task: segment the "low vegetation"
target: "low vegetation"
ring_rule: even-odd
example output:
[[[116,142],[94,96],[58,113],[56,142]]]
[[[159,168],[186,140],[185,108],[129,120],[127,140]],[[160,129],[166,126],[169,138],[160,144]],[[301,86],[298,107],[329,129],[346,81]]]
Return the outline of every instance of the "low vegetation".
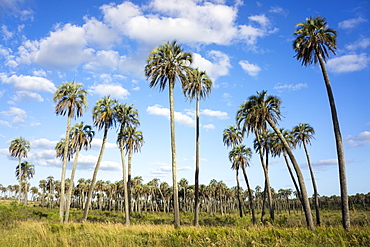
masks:
[[[275,221],[271,223],[267,220],[264,225],[253,226],[249,215],[240,218],[237,213],[222,215],[218,213],[211,214],[201,213],[199,219],[200,227],[192,227],[193,213],[181,213],[181,228],[175,229],[173,225],[173,215],[169,213],[157,212],[151,212],[133,213],[131,220],[131,226],[124,226],[124,212],[91,210],[87,223],[80,223],[84,212],[77,210],[71,210],[71,224],[60,224],[58,208],[53,209],[40,207],[32,204],[25,206],[15,201],[11,202],[2,200],[0,205],[0,246],[370,246],[370,211],[364,210],[351,210],[351,217],[352,226],[350,231],[345,231],[341,226],[341,210],[322,210],[323,227],[316,227],[314,231],[310,231],[306,228],[304,215],[300,212],[288,214],[284,212],[277,214]]]

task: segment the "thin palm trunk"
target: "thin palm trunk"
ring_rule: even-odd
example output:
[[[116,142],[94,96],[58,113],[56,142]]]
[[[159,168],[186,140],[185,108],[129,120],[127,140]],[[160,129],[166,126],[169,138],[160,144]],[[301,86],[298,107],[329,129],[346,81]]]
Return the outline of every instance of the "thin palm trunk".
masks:
[[[132,194],[131,188],[132,184],[131,178],[132,174],[131,172],[132,168],[132,152],[133,151],[129,150],[128,155],[128,169],[127,184],[128,196],[129,210],[129,214],[131,214]]]
[[[236,174],[237,190],[237,195],[239,210],[239,216],[242,217],[243,217],[243,212],[242,203],[240,197],[240,189],[239,174],[239,169],[236,169]]]
[[[199,121],[199,96],[197,96],[196,101],[196,156],[195,175],[195,194],[194,213],[194,226],[199,226],[199,171],[200,167],[199,163],[200,155],[200,145],[199,138],[200,140]]]
[[[314,193],[315,206],[316,216],[316,223],[319,227],[321,223],[320,216],[320,211],[319,206],[318,193],[317,188],[313,171],[312,166],[310,161],[310,157],[308,151],[307,146],[305,142],[303,142],[303,144],[307,159],[309,169],[312,182]]]
[[[18,204],[20,204],[21,200],[21,196],[22,180],[22,174],[21,176],[22,172],[21,162],[21,158],[22,157],[18,156],[18,166],[20,171],[19,176],[19,181],[18,196]]]
[[[336,144],[339,171],[340,183],[341,198],[342,212],[342,224],[345,230],[349,230],[350,226],[349,210],[348,199],[347,185],[346,176],[346,171],[342,138],[340,130],[339,122],[336,109],[334,98],[328,74],[324,62],[320,53],[317,53],[317,55],[323,75],[328,96],[330,105],[332,119]]]
[[[298,195],[299,201],[300,199],[301,204],[303,204],[301,193],[298,185],[297,184],[297,183],[291,168],[289,164],[289,161],[285,150],[284,149],[283,154],[284,158],[287,165],[288,170],[291,177],[296,190]]]
[[[60,201],[60,223],[63,223],[66,204],[65,199],[65,183],[66,171],[68,156],[69,141],[71,116],[70,117],[70,113],[67,118],[67,123],[65,141],[64,151],[63,162],[61,178],[61,182]]]
[[[169,86],[169,90],[170,112],[170,121],[171,143],[172,165],[172,172],[173,184],[174,214],[174,224],[175,228],[176,228],[180,227],[179,206],[178,195],[177,174],[176,152],[175,132],[174,105],[174,97],[173,93],[174,87],[174,81],[171,81]]]
[[[108,126],[105,126],[104,128],[104,132],[102,144],[98,159],[98,160],[95,167],[92,180],[90,185],[88,193],[87,198],[85,205],[83,218],[82,220],[83,222],[87,220],[88,213],[91,203],[92,195],[95,185],[97,177],[97,175],[100,165],[104,152],[106,142],[107,138],[108,130]]]
[[[128,193],[127,186],[126,169],[126,165],[125,161],[123,143],[123,139],[121,139],[120,144],[121,159],[122,165],[123,178],[124,188],[124,192],[125,210],[125,225],[128,226],[130,225],[130,217],[129,210]]]
[[[255,214],[255,210],[252,193],[250,187],[249,182],[246,171],[245,167],[243,166],[242,168],[245,181],[247,186],[249,199],[251,211],[252,211],[252,221],[253,225],[256,225],[257,223]]]
[[[74,185],[74,181],[75,173],[77,167],[77,163],[79,155],[80,150],[77,148],[74,161],[73,167],[71,173],[70,185],[68,189],[66,203],[66,210],[64,223],[68,223],[69,219],[69,214],[71,201],[72,193]]]
[[[294,155],[284,137],[273,121],[271,119],[267,119],[267,120],[269,124],[277,134],[285,148],[296,172],[301,191],[303,208],[304,208],[305,215],[308,228],[313,231],[314,230],[314,226],[311,211],[310,205],[307,193],[303,175],[297,162]]]

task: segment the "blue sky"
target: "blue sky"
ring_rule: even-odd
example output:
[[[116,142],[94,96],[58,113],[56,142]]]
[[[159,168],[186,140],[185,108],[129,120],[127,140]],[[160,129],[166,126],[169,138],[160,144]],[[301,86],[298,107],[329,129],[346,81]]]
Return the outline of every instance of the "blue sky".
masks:
[[[230,187],[235,185],[235,175],[228,160],[228,149],[222,144],[222,131],[234,123],[237,109],[249,96],[263,90],[282,99],[283,118],[279,126],[290,129],[299,123],[308,123],[317,131],[309,149],[319,193],[323,195],[339,195],[338,171],[335,146],[328,100],[320,69],[315,66],[304,67],[295,59],[292,44],[295,25],[308,17],[322,15],[338,33],[337,55],[331,55],[327,63],[338,112],[344,144],[349,195],[370,192],[368,177],[370,173],[370,116],[369,112],[370,74],[370,4],[367,0],[338,1],[334,4],[330,1],[233,1],[161,0],[139,1],[88,1],[2,0],[0,7],[0,185],[18,184],[14,175],[17,161],[7,155],[11,139],[22,136],[31,142],[31,150],[26,160],[35,165],[36,175],[29,181],[35,186],[49,175],[59,180],[61,172],[61,161],[55,158],[54,145],[64,136],[67,118],[54,115],[53,94],[60,83],[75,80],[83,84],[88,93],[89,109],[77,121],[92,125],[91,111],[97,100],[107,94],[123,103],[131,103],[138,109],[145,142],[141,152],[133,156],[133,176],[142,176],[145,183],[156,178],[171,183],[168,91],[150,90],[143,71],[149,51],[164,41],[177,40],[186,51],[193,53],[193,66],[206,71],[214,83],[210,97],[201,103],[201,161],[200,182],[207,185],[211,179],[222,180]],[[178,84],[175,90],[176,129],[178,177],[187,179],[190,184],[194,184],[194,123],[195,104],[185,100]],[[108,142],[98,179],[114,182],[122,178],[119,152],[115,143],[117,131],[113,128],[109,133]],[[76,178],[91,179],[103,133],[96,131],[92,149],[81,153]],[[270,164],[271,186],[276,189],[293,187],[282,158],[273,158]],[[263,186],[263,174],[258,156],[254,153],[248,173],[252,187]],[[296,149],[295,153],[305,176],[308,193],[313,194],[303,149]],[[244,139],[244,145],[252,147],[253,137]]]

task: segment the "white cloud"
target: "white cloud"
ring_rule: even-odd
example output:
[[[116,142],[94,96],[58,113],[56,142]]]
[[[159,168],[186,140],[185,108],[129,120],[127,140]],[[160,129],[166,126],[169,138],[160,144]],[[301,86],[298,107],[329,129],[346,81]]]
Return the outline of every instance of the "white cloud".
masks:
[[[278,83],[278,84],[274,86],[274,90],[275,89],[279,91],[287,90],[291,91],[290,90],[296,91],[294,90],[299,90],[303,88],[307,88],[309,86],[305,83],[291,84],[282,84]]]
[[[96,71],[114,71],[118,69],[118,67],[122,62],[124,58],[125,57],[121,57],[117,51],[109,50],[110,51],[106,51],[102,50],[104,51],[98,51],[91,59],[88,63],[84,65],[84,68],[89,70]]]
[[[155,115],[164,116],[168,118],[168,120],[170,115],[170,111],[168,108],[164,108],[160,105],[156,104],[157,105],[147,107],[147,113],[151,115]],[[196,126],[195,125],[195,120],[187,115],[180,112],[176,112],[174,113],[175,117],[175,122],[179,123],[180,124],[192,127]]]
[[[44,91],[52,93],[54,93],[56,89],[55,85],[50,81],[48,79],[41,77],[33,76],[29,76],[19,75],[21,76],[12,75],[11,77],[7,77],[4,73],[0,74],[0,79],[1,79],[3,83],[12,84],[13,84],[16,89],[22,91]]]
[[[43,102],[44,100],[41,96],[40,94],[34,92],[22,91],[18,91],[12,98],[12,100],[17,101],[27,101],[34,100],[39,102]]]
[[[231,67],[230,60],[228,56],[224,53],[219,51],[214,50],[207,52],[207,57],[211,59],[209,60],[208,60],[197,53],[193,53],[193,60],[192,67],[197,68],[202,71],[206,71],[207,75],[213,80],[216,80],[218,77],[223,76],[228,74]]]
[[[43,149],[54,149],[58,141],[51,141],[45,138],[40,138],[42,139],[39,139],[31,141],[31,144],[32,150]]]
[[[359,55],[345,55],[328,60],[327,65],[329,70],[339,73],[350,72],[359,71],[367,67],[369,60],[370,60],[366,53],[363,53]]]
[[[88,19],[86,16],[84,19],[86,23],[82,26],[84,29],[86,33],[86,39],[88,43],[99,48],[104,49],[110,49],[114,43],[118,41],[119,37],[117,33],[116,33],[105,24],[99,21],[94,18]]]
[[[366,21],[368,20],[361,17],[357,17],[359,18],[354,18],[346,20],[343,21],[338,23],[339,28],[346,29],[351,29],[355,27],[361,23],[366,22],[368,22]]]
[[[239,62],[240,65],[243,69],[245,71],[251,76],[257,76],[261,70],[261,69],[258,65],[249,63],[247,60],[243,60]]]
[[[354,137],[351,136],[347,137],[346,143],[351,146],[353,147],[362,146],[370,146],[370,131],[364,131]]]
[[[229,119],[228,113],[226,112],[210,110],[211,109],[203,109],[205,110],[201,110],[200,113],[201,115],[205,115],[211,117],[215,117],[219,119]]]
[[[206,125],[202,125],[203,128],[207,130],[215,129],[215,126],[212,124],[208,124]]]
[[[6,25],[2,25],[1,28],[1,32],[3,36],[4,41],[5,40],[8,40],[12,38],[14,34],[12,32],[8,31],[7,27]]]
[[[354,51],[352,50],[362,49],[366,49],[369,45],[370,47],[370,38],[365,38],[363,37],[359,39],[355,42],[346,46],[346,49],[350,50]]]
[[[93,94],[97,94],[101,96],[107,96],[109,95],[113,98],[120,99],[126,99],[130,94],[127,90],[120,85],[118,84],[98,84],[100,85],[91,86],[90,89],[91,90]]]
[[[102,143],[102,139],[97,138],[93,138],[92,142],[91,143],[91,149],[96,150],[100,150]],[[117,148],[117,144],[115,143],[106,142],[105,147],[107,149],[112,149]]]
[[[12,120],[11,124],[21,124],[25,122],[25,118],[27,117],[27,112],[22,109],[15,107],[10,107],[9,111],[4,111],[0,112],[0,114],[6,116],[6,117],[10,117]]]

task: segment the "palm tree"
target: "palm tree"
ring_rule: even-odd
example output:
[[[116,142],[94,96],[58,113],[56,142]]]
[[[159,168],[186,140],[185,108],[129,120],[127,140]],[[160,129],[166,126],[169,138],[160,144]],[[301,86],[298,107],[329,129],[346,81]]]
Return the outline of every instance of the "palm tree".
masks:
[[[92,194],[96,183],[97,175],[101,162],[104,152],[106,142],[109,129],[115,126],[116,122],[116,111],[115,111],[118,101],[110,98],[110,96],[106,96],[97,101],[95,106],[93,109],[93,125],[98,128],[98,130],[104,129],[103,136],[102,144],[97,162],[94,171],[92,180],[89,188],[84,210],[83,221],[87,220],[88,213],[91,203]]]
[[[30,149],[30,142],[23,138],[24,137],[19,137],[12,140],[10,146],[9,145],[9,150],[10,156],[18,158],[18,167],[21,167],[21,162],[22,158],[26,158]],[[21,175],[19,182],[18,202],[19,203],[20,203],[21,191],[22,176]]]
[[[126,128],[133,126],[137,126],[140,124],[137,109],[131,105],[123,104],[118,103],[115,108],[117,119],[116,121],[120,123],[120,133],[119,131],[117,142],[120,150],[121,156],[122,167],[124,187],[125,209],[125,225],[130,225],[129,204],[129,198],[127,185],[127,181],[125,159],[124,145],[125,139],[124,132]]]
[[[301,147],[303,143],[303,145],[305,152],[309,169],[313,187],[314,193],[315,206],[316,214],[316,222],[319,227],[320,225],[320,213],[319,204],[318,193],[315,179],[309,155],[307,145],[311,143],[311,139],[314,138],[315,131],[313,127],[306,123],[304,124],[300,123],[299,122],[297,126],[293,127],[292,131],[294,138],[295,136],[295,142]]]
[[[87,90],[82,89],[83,85],[74,81],[70,82],[66,82],[58,87],[53,97],[54,103],[57,103],[55,107],[55,111],[56,115],[61,115],[63,116],[67,114],[67,124],[65,138],[65,142],[69,144],[69,139],[70,125],[71,119],[82,116],[84,111],[87,107]],[[60,220],[62,224],[64,220],[65,206],[65,180],[68,155],[68,145],[64,145],[64,152],[62,169],[61,180],[60,208]]]
[[[267,123],[274,130],[282,142],[290,158],[296,172],[300,186],[302,197],[303,206],[305,213],[307,225],[310,230],[314,230],[314,226],[312,218],[311,211],[303,175],[293,153],[290,148],[284,137],[276,125],[281,116],[280,109],[281,100],[274,96],[268,96],[266,91],[261,92],[257,92],[257,95],[250,96],[247,101],[242,104],[238,110],[236,119],[238,126],[243,125],[242,131],[247,133],[251,132],[255,132],[256,136],[267,129]]]
[[[200,163],[199,165],[200,157],[200,134],[199,111],[200,99],[205,99],[210,94],[212,86],[212,80],[207,76],[205,71],[200,71],[197,69],[193,69],[191,74],[189,76],[188,80],[185,84],[183,88],[184,94],[191,102],[195,97],[196,101],[196,151],[195,174],[195,193],[194,214],[194,218],[193,225],[198,227],[199,223],[199,175]]]
[[[91,147],[91,143],[95,133],[90,125],[84,125],[84,122],[79,122],[81,123],[76,123],[72,128],[70,134],[70,140],[71,150],[75,151],[75,155],[74,162],[71,173],[70,184],[70,185],[67,192],[66,209],[65,218],[65,222],[68,223],[69,217],[70,206],[72,194],[72,192],[74,185],[74,179],[78,161],[79,153],[83,147],[86,151],[87,150]]]
[[[131,186],[132,181],[131,181],[132,159],[132,154],[141,151],[141,148],[144,143],[144,139],[143,136],[142,131],[137,130],[137,128],[132,126],[129,126],[124,129],[123,135],[124,137],[124,141],[123,145],[126,150],[128,154],[128,178],[127,183],[128,189],[128,193],[129,211],[131,211]]]
[[[167,86],[169,89],[170,117],[172,164],[172,174],[174,194],[174,226],[179,228],[180,224],[179,209],[178,199],[177,176],[176,147],[175,142],[174,104],[174,97],[173,93],[176,80],[180,81],[181,84],[185,84],[186,81],[191,72],[189,65],[192,63],[192,56],[190,53],[184,52],[181,46],[176,41],[170,42],[165,42],[161,45],[151,51],[147,59],[147,64],[145,67],[145,74],[148,80],[150,80],[150,87],[153,88],[159,87],[159,91],[163,91]]]
[[[303,66],[308,66],[313,63],[316,65],[319,63],[321,68],[328,96],[331,112],[337,152],[339,171],[342,206],[342,222],[344,229],[349,230],[350,224],[347,186],[344,152],[342,138],[333,94],[329,78],[325,64],[327,57],[329,57],[329,51],[335,54],[336,44],[336,30],[329,28],[325,19],[319,16],[314,18],[312,17],[306,19],[306,22],[296,24],[297,29],[294,34],[296,38],[293,43],[293,48],[295,51],[297,60],[301,61]]]
[[[35,172],[34,165],[33,165],[29,162],[25,161],[20,164],[21,165],[16,167],[16,173],[15,171],[16,178],[20,181],[24,181],[24,186],[25,184],[24,191],[24,204],[27,205],[28,201],[28,197],[27,192],[28,194],[28,184],[27,180],[28,180],[34,176]]]

